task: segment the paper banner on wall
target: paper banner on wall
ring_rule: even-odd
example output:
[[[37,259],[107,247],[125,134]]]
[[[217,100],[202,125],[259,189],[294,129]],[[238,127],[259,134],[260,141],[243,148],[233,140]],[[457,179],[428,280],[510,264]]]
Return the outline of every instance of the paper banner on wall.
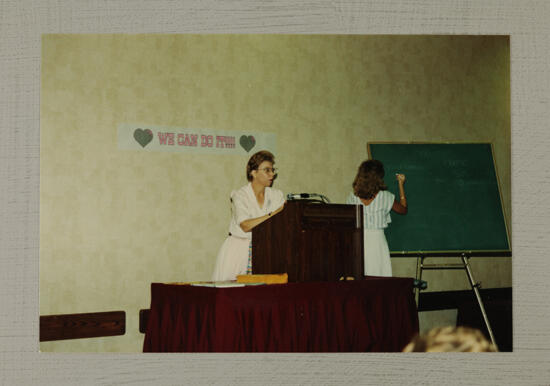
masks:
[[[185,153],[251,155],[260,150],[267,150],[276,153],[276,135],[272,133],[243,131],[227,131],[211,129],[195,129],[137,124],[119,124],[118,129],[118,148],[122,150],[133,150],[149,152],[180,152]]]

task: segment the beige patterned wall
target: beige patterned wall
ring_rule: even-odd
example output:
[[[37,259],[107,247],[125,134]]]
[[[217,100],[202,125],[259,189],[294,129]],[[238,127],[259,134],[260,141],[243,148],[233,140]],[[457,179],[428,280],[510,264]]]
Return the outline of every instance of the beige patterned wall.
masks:
[[[510,88],[509,39],[504,36],[343,36],[271,35],[44,35],[42,41],[41,93],[40,264],[40,315],[126,310],[127,329],[125,336],[41,343],[41,351],[141,351],[143,335],[138,332],[138,311],[149,307],[151,282],[208,280],[219,248],[226,235],[230,213],[228,202],[229,191],[245,184],[244,167],[248,157],[131,151],[117,149],[117,125],[123,123],[275,133],[277,137],[277,166],[281,169],[276,185],[285,192],[319,192],[336,202],[344,202],[358,164],[366,157],[366,141],[493,142],[507,220],[510,225]],[[507,258],[473,260],[474,272],[485,288],[511,286],[511,263]],[[431,290],[468,289],[466,275],[462,272],[442,271],[425,275]],[[413,259],[393,259],[394,274],[414,277]]]

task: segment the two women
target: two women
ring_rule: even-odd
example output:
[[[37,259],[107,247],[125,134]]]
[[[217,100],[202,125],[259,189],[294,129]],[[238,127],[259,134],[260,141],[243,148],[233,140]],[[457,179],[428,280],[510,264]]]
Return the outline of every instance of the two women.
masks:
[[[246,175],[249,183],[238,190],[231,192],[232,214],[229,229],[229,235],[219,250],[212,281],[233,280],[240,274],[251,273],[252,229],[282,210],[285,202],[283,193],[279,190],[271,188],[275,176],[274,155],[267,151],[261,151],[251,156],[246,168]],[[396,174],[399,190],[399,200],[396,200],[394,194],[388,192],[383,180],[384,174],[383,164],[376,160],[367,160],[361,164],[353,184],[353,191],[347,199],[347,204],[363,205],[364,221],[364,274],[371,276],[392,276],[389,248],[383,231],[391,221],[390,212],[393,211],[400,214],[407,214],[407,203],[404,189],[405,175]]]

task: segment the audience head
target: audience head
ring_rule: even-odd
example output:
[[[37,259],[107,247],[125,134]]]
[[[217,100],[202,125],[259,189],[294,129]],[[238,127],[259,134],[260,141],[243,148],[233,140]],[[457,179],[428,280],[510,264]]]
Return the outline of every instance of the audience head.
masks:
[[[431,330],[424,334],[416,336],[403,350],[403,352],[497,352],[496,347],[489,341],[485,337],[479,330],[467,327],[460,327],[449,326],[445,327],[438,327]]]

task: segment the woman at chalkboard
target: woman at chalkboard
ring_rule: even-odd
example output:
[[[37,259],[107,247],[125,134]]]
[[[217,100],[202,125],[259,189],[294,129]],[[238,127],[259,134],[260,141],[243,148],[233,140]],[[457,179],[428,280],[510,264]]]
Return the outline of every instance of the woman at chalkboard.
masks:
[[[399,201],[395,199],[395,195],[388,191],[383,179],[385,174],[382,162],[375,160],[367,160],[360,165],[354,181],[352,185],[353,189],[347,200],[348,204],[363,205],[364,221],[364,274],[370,276],[392,276],[392,272],[389,249],[384,233],[384,229],[391,221],[390,212],[393,211],[400,214],[407,214],[407,203],[404,189],[405,175],[401,174],[396,174],[399,190]]]
[[[276,177],[276,170],[273,166],[275,162],[273,154],[265,150],[258,152],[251,156],[246,167],[246,175],[249,183],[237,190],[232,191],[230,200],[232,204],[232,215],[229,227],[229,235],[220,248],[212,278],[212,281],[235,280],[237,275],[251,273],[252,228],[260,224],[283,209],[285,201],[282,191],[271,188],[273,181]]]

